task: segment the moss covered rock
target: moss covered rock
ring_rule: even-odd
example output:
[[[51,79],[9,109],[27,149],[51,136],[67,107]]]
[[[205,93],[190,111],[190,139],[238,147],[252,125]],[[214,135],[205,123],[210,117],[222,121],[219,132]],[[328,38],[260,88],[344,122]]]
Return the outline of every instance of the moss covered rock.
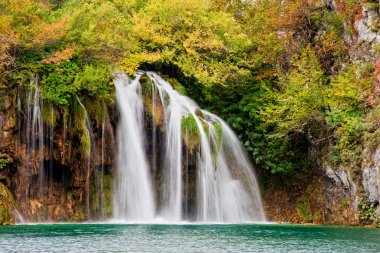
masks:
[[[15,220],[15,219],[13,215],[13,209],[15,205],[15,202],[12,195],[8,189],[1,183],[0,184],[0,225],[7,225],[14,224]]]
[[[197,145],[199,145],[200,141],[200,134],[198,126],[196,120],[192,114],[183,117],[181,121],[182,135],[183,140],[185,145],[189,148],[190,153],[192,152]]]

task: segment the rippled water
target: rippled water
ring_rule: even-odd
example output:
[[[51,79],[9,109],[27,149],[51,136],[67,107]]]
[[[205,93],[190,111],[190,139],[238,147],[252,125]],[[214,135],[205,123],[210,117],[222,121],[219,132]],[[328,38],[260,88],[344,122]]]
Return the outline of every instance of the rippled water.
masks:
[[[183,253],[188,252],[380,252],[380,229],[336,227],[306,226],[274,225],[146,225],[88,224],[55,224],[53,225],[24,225],[0,227],[0,252],[179,252]]]

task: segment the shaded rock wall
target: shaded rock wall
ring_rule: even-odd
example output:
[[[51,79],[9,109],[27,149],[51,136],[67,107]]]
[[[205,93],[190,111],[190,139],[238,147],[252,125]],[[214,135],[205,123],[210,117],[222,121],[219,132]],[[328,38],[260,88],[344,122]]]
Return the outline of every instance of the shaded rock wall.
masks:
[[[93,137],[90,154],[90,158],[83,152],[81,136],[84,130],[80,128],[68,127],[62,122],[64,111],[59,108],[54,109],[55,124],[44,122],[43,157],[40,157],[39,147],[30,148],[30,138],[34,138],[34,136],[27,137],[28,132],[27,109],[25,104],[18,104],[17,90],[7,96],[2,96],[0,112],[0,156],[8,161],[0,168],[0,181],[9,189],[15,200],[15,204],[12,208],[18,210],[26,221],[76,221],[92,219],[98,219],[102,216],[108,216],[113,212],[109,208],[111,200],[110,193],[112,186],[108,175],[112,174],[113,169],[114,141],[112,120],[115,116],[115,112],[111,109],[112,114],[104,121],[104,125],[99,127],[92,121]],[[107,195],[99,194],[101,185]],[[102,140],[104,149],[102,157]]]

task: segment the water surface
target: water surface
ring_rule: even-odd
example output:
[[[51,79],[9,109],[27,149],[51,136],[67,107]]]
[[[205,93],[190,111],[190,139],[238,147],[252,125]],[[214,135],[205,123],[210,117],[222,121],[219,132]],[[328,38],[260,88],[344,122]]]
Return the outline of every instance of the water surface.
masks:
[[[169,225],[101,224],[52,224],[50,225],[21,225],[0,227],[0,252],[179,252],[183,253],[190,252],[316,252],[380,252],[380,229],[340,227],[302,226],[264,224],[258,225],[247,224],[237,225]]]

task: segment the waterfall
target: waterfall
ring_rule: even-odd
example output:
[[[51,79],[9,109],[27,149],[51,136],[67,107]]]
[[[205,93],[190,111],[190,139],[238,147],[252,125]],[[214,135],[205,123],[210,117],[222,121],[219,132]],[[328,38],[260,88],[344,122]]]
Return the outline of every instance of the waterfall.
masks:
[[[121,73],[115,75],[116,103],[118,114],[116,149],[116,174],[113,183],[112,195],[113,219],[124,222],[153,222],[157,221],[172,222],[190,221],[201,222],[222,222],[235,223],[261,221],[266,219],[254,170],[240,142],[232,130],[221,118],[199,107],[192,99],[177,92],[171,84],[153,72],[141,72],[133,79]],[[54,128],[59,112],[52,107],[44,113],[46,122],[45,126],[42,113],[43,103],[39,93],[38,76],[32,79],[26,102],[25,114],[21,111],[22,103],[20,94],[17,98],[17,105],[19,112],[24,114],[26,155],[26,169],[34,176],[35,190],[25,193],[27,198],[39,199],[44,205],[55,198],[50,192],[53,188],[54,146],[54,137],[62,132],[64,144],[69,130],[68,122],[63,121],[62,130]],[[107,114],[93,131],[88,112],[77,96],[77,105],[82,113],[80,141],[85,152],[87,161],[83,169],[85,183],[84,198],[86,218],[101,219],[108,215],[104,211],[109,205],[109,183],[103,184],[103,176],[112,173],[106,165],[109,160],[107,155],[110,142],[108,132],[112,130]]]
[[[29,93],[27,98],[26,119],[26,123],[25,127],[26,131],[26,147],[27,165],[28,171],[30,168],[34,171],[39,175],[38,181],[39,185],[39,193],[42,198],[44,194],[45,179],[44,162],[44,126],[41,109],[43,105],[39,93],[38,80],[38,76],[35,76],[31,82]],[[20,98],[17,99],[18,107],[21,108],[21,103]],[[34,165],[34,161],[37,161],[37,169]],[[32,164],[32,168],[29,166]]]
[[[104,177],[104,165],[105,161],[104,157],[105,141],[105,130],[106,118],[105,118],[102,123],[101,140],[101,160],[100,177],[99,182],[100,180],[100,216],[103,220],[104,216],[104,185],[103,181]]]
[[[265,220],[265,216],[262,204],[257,181],[253,173],[253,169],[237,137],[225,122],[216,116],[206,111],[202,111],[208,121],[209,137],[209,146],[214,147],[210,150],[204,149],[204,153],[199,162],[201,166],[198,172],[198,179],[200,183],[198,186],[198,190],[200,201],[198,217],[201,221],[247,222],[254,220]],[[221,136],[218,136],[216,126],[220,126]],[[217,154],[213,154],[213,149],[218,150]],[[214,156],[213,161],[209,161],[211,156]],[[207,138],[202,141],[207,142]],[[235,177],[241,180],[233,179]]]
[[[54,157],[54,153],[53,155],[54,149],[54,110],[52,106],[50,109],[51,123],[49,127],[49,185],[49,189],[53,189],[53,183]]]
[[[229,126],[223,121],[219,119],[222,127],[224,139],[223,146],[223,152],[220,153],[221,162],[219,167],[224,167],[226,172],[228,172],[228,168],[235,168],[235,172],[240,173],[240,178],[243,178],[247,191],[241,194],[244,189],[241,189],[242,185],[236,184],[230,186],[231,190],[226,189],[232,196],[225,199],[225,202],[230,200],[235,201],[240,200],[235,204],[230,202],[230,206],[226,205],[223,206],[230,209],[230,211],[224,210],[227,219],[232,220],[236,217],[240,217],[246,219],[252,218],[255,220],[264,220],[266,219],[262,201],[261,198],[257,180],[252,166],[240,142],[235,134]],[[234,208],[239,206],[240,203],[240,209]],[[239,186],[239,190],[235,188]],[[248,212],[241,212],[245,210]],[[223,196],[228,196],[227,194]]]
[[[153,84],[156,88],[158,90],[161,103],[164,112],[165,132],[165,143],[163,144],[165,148],[163,168],[166,168],[164,180],[162,187],[162,209],[160,214],[164,219],[174,221],[180,221],[182,213],[182,163],[182,151],[181,128],[181,121],[183,114],[182,102],[181,101],[183,97],[177,95],[178,93],[167,83],[153,73],[148,73],[148,75],[151,79]],[[165,104],[167,100],[169,104]],[[155,104],[152,106],[156,106],[156,102]],[[153,107],[153,113],[155,110]]]
[[[82,108],[84,113],[86,124],[86,128],[85,130],[87,135],[89,139],[89,143],[90,149],[88,154],[87,155],[87,163],[86,178],[85,182],[86,196],[85,203],[86,201],[86,214],[89,219],[90,215],[90,186],[91,166],[91,155],[93,151],[94,142],[93,133],[90,120],[87,111],[85,107],[81,102],[78,96],[77,95],[77,100],[79,104]]]
[[[114,218],[129,221],[149,221],[153,219],[155,215],[155,207],[152,186],[150,176],[150,172],[144,147],[143,124],[143,104],[139,80],[140,74],[136,79],[132,81],[125,75],[120,74],[115,78],[116,96],[117,106],[120,116],[117,135],[118,150],[117,163],[118,174],[115,188],[114,209]]]
[[[155,153],[157,146],[156,148],[157,142],[157,135],[156,122],[155,124],[156,117],[155,112],[156,111],[152,110],[152,167],[153,171],[156,171],[156,166],[157,162],[156,151]],[[152,82],[151,86],[152,90],[152,108],[155,108],[156,106],[156,91],[155,86]]]
[[[166,175],[163,193],[163,208],[166,214],[166,219],[177,220],[181,218],[182,210],[182,174],[185,175],[185,183],[188,179],[187,171],[182,173],[182,132],[187,130],[182,127],[181,123],[184,117],[192,117],[195,121],[198,133],[189,138],[199,138],[198,148],[196,152],[197,162],[196,166],[197,174],[197,221],[210,222],[244,222],[265,220],[265,217],[258,188],[256,179],[253,173],[253,169],[238,139],[226,123],[216,116],[200,108],[189,98],[181,95],[172,88],[170,84],[154,73],[147,72],[159,92],[165,116],[166,136],[164,145],[166,152],[163,167]]]
[[[114,218],[132,221],[149,221],[156,217],[169,222],[177,222],[188,218],[190,193],[189,189],[190,179],[195,183],[195,205],[193,217],[199,222],[241,222],[264,221],[265,217],[258,186],[254,171],[237,137],[225,122],[215,115],[199,108],[197,104],[189,98],[178,93],[169,83],[153,72],[137,73],[136,79],[132,80],[124,74],[117,74],[115,80],[117,105],[120,115],[118,126],[118,153],[117,158],[118,174],[115,188],[114,209]],[[148,135],[145,131],[144,124],[144,105],[142,90],[147,88],[140,83],[141,75],[146,75],[150,80],[151,91],[152,107],[151,111],[152,123],[152,134]],[[143,148],[146,143],[145,137],[151,137],[153,159],[152,164],[153,169],[160,170],[162,175],[158,194],[153,194],[153,185],[147,160],[148,151]],[[196,179],[191,179],[189,175],[189,156],[195,161]],[[162,121],[159,129],[155,126],[156,112],[162,110]],[[163,137],[158,144],[156,131],[161,131]],[[159,144],[162,151],[156,159],[156,149]],[[154,196],[160,196],[156,201],[159,208],[156,213]]]

